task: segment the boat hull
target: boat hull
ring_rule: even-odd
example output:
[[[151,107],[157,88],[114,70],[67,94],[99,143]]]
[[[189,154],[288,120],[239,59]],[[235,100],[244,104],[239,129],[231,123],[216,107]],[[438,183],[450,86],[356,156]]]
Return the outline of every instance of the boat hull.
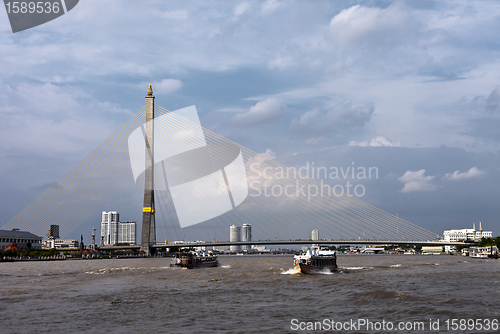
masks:
[[[216,267],[218,266],[218,262],[211,262],[207,263],[192,264],[188,265],[183,267],[185,267],[189,269],[200,268]]]
[[[300,272],[306,274],[319,274],[327,272],[333,272],[337,271],[337,267],[336,265],[326,266],[315,266],[307,264],[302,263],[294,264],[294,268]]]
[[[474,254],[469,256],[471,257],[469,258],[485,259],[486,259],[490,258],[489,254]]]
[[[178,267],[190,269],[198,268],[213,267],[218,267],[218,258],[215,256],[203,256],[199,257],[193,254],[189,253],[176,253],[176,257],[173,260],[170,266],[173,267]]]

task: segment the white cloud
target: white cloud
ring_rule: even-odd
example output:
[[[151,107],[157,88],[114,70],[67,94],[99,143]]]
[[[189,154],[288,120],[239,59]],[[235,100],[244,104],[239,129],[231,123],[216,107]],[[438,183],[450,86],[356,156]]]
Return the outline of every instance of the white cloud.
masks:
[[[173,92],[178,90],[182,87],[182,83],[180,80],[172,79],[163,79],[163,80],[151,83],[153,91],[155,95],[160,95],[162,94],[167,95]],[[148,86],[148,83],[144,82],[143,82],[136,86],[139,87],[137,88],[143,89]]]
[[[230,113],[243,113],[247,111],[247,109],[240,107],[229,107],[227,108],[220,108],[216,110],[217,112]]]
[[[278,8],[281,4],[279,1],[275,0],[267,0],[262,6],[262,12],[267,13],[265,14],[271,13]]]
[[[187,19],[189,15],[187,11],[185,10],[175,10],[173,11],[167,11],[163,13],[163,16],[168,19],[175,20],[183,20]]]
[[[244,13],[249,8],[249,4],[246,2],[241,2],[241,3],[237,5],[234,9],[234,12],[235,16],[238,16]]]
[[[281,101],[276,98],[268,98],[267,100],[258,102],[255,106],[250,107],[249,111],[245,113],[235,115],[231,121],[236,125],[255,125],[275,121],[287,115],[287,108],[285,104]]]
[[[276,153],[274,152],[269,148],[268,148],[265,153],[262,153],[260,154],[271,160],[274,160],[276,157]]]
[[[421,192],[430,191],[434,191],[437,187],[436,185],[432,184],[432,180],[436,177],[434,176],[423,176],[427,170],[423,169],[418,171],[408,171],[402,176],[398,179],[405,184],[402,190],[403,193],[413,192],[417,191]]]
[[[370,146],[375,147],[380,147],[384,146],[389,147],[403,147],[403,144],[399,141],[392,141],[383,136],[378,136],[374,138],[369,142],[367,141],[358,142],[353,140],[354,141],[349,142],[349,146],[357,146],[366,147]]]
[[[291,124],[292,128],[296,128],[308,133],[318,135],[328,133],[333,133],[337,130],[358,127],[362,127],[370,120],[375,108],[372,103],[358,106],[353,106],[349,103],[347,104],[339,104],[332,108],[326,112],[322,112],[316,109],[305,112],[301,117],[293,119]]]
[[[486,100],[487,104],[486,110],[489,112],[493,112],[499,110],[500,110],[499,105],[500,107],[500,87],[495,89],[490,93],[490,94]]]
[[[77,88],[69,86],[61,87],[48,83],[42,85],[30,84],[24,84],[14,87],[4,84],[0,79],[0,120],[0,155],[12,151],[23,152],[27,155],[38,155],[49,156],[53,154],[69,154],[90,148],[111,133],[113,129],[132,115],[131,111],[121,108],[117,104],[106,101],[98,101],[89,94]]]
[[[480,170],[476,167],[472,167],[469,171],[465,172],[462,173],[458,170],[453,173],[447,173],[443,178],[443,179],[454,180],[461,180],[479,177],[487,173],[484,173],[486,172]]]
[[[267,65],[270,70],[275,69],[282,70],[288,67],[293,64],[293,59],[289,56],[282,57],[278,54],[277,56],[269,61]]]
[[[410,27],[414,24],[414,20],[410,20],[408,16],[408,11],[403,10],[400,5],[394,4],[386,8],[365,7],[360,5],[356,5],[342,11],[331,19],[328,36],[332,41],[342,45],[358,43],[364,43],[372,45],[393,43],[408,39],[408,35],[411,31]]]

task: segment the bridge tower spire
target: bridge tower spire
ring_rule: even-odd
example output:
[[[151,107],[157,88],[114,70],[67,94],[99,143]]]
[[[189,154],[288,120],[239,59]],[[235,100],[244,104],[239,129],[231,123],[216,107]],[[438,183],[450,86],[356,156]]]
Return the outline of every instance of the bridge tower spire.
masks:
[[[145,141],[146,145],[145,150],[145,178],[142,227],[141,242],[141,250],[145,252],[148,256],[151,254],[151,245],[155,244],[156,240],[155,225],[155,210],[154,187],[154,94],[150,83],[149,85],[146,97],[146,108]]]

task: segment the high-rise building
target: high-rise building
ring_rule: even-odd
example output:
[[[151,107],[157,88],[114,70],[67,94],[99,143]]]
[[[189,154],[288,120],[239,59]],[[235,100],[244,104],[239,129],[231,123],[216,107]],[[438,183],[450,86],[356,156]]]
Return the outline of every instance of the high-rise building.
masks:
[[[236,242],[241,241],[241,228],[238,226],[233,225],[231,226],[230,227],[230,241],[232,242]],[[230,248],[231,251],[234,252],[241,250],[241,246],[239,245],[231,245]]]
[[[311,235],[313,241],[315,241],[319,240],[319,230],[315,229],[313,229]]]
[[[110,212],[103,211],[102,216],[102,221],[105,222],[118,222],[119,220],[119,213],[116,211],[108,211]]]
[[[104,244],[113,244],[118,243],[118,227],[117,227],[119,220],[119,216],[118,212],[114,211],[108,211],[110,212],[103,211],[102,213],[101,232],[101,236],[104,236]]]
[[[117,243],[127,243],[136,244],[136,222],[119,222],[119,216],[118,212],[114,211],[108,211],[110,212],[102,211],[101,234],[101,240],[103,240],[103,244],[113,245]]]
[[[251,241],[252,239],[251,225],[246,223],[242,225],[242,241],[247,242]],[[243,245],[242,248],[243,250],[250,251],[251,249],[251,245]]]
[[[313,229],[311,234],[311,238],[314,242],[315,241],[319,240],[319,230],[315,229]],[[319,249],[319,244],[313,244],[312,247],[313,248]]]
[[[58,239],[59,237],[59,225],[50,225],[49,232],[47,233],[47,237],[50,239]]]
[[[137,222],[121,222],[119,223],[118,236],[118,243],[126,243],[135,244],[136,242],[136,228]]]

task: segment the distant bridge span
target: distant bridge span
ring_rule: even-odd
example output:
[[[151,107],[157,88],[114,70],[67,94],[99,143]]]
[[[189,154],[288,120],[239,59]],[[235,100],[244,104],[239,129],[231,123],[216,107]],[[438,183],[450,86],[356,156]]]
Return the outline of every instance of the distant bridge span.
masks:
[[[475,245],[476,243],[434,241],[386,240],[314,240],[316,241],[308,240],[266,240],[262,241],[238,242],[223,241],[219,242],[187,242],[180,244],[153,245],[152,248],[160,249],[167,248],[201,247],[212,246],[250,245],[309,245],[313,244],[330,245],[348,245],[361,244],[365,245],[378,244],[407,245],[409,244],[413,245],[432,246],[466,246]]]
[[[217,242],[189,242],[173,244],[154,245],[150,247],[157,249],[176,248],[203,247],[216,246],[247,245],[310,245],[314,244],[329,245],[372,245],[376,244],[401,245],[441,246],[470,246],[478,244],[474,242],[449,242],[439,241],[389,240],[319,240],[315,241],[309,240],[264,240],[262,241],[238,242],[223,241]],[[140,249],[140,245],[132,245],[128,246],[97,246],[96,248],[102,251],[105,250],[111,251],[116,250],[121,250]],[[76,247],[74,250],[78,250]]]

